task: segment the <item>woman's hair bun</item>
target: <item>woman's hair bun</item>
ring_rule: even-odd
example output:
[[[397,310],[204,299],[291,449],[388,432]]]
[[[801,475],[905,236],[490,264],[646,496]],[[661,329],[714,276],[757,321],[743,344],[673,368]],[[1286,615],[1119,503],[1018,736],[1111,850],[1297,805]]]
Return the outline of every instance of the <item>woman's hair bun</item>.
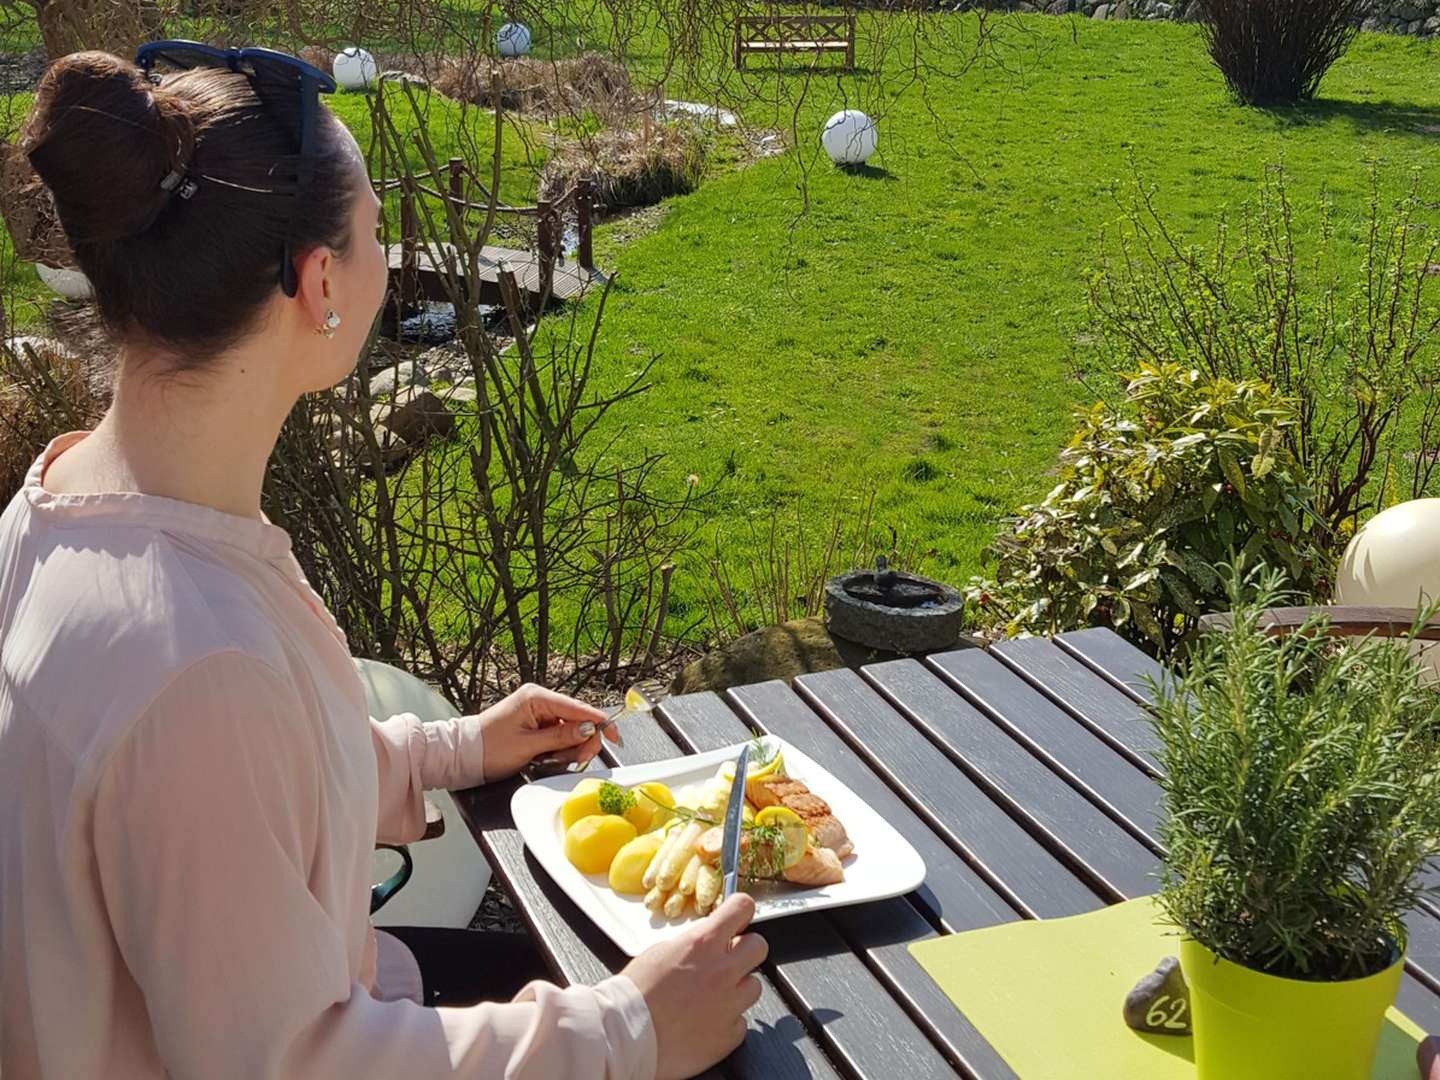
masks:
[[[138,67],[106,52],[81,52],[58,59],[46,72],[37,89],[34,107],[20,144],[38,175],[50,191],[60,220],[71,245],[104,244],[140,234],[150,227],[170,204],[172,193],[161,185],[172,171],[185,172],[195,151],[195,127],[184,99],[152,83]]]

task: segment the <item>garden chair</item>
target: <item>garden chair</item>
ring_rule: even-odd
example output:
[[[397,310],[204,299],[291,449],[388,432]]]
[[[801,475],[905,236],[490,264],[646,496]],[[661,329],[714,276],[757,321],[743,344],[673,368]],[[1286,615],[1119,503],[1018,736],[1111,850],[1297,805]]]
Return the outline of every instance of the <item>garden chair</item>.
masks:
[[[386,874],[398,854],[403,865],[372,890],[372,915],[377,925],[467,928],[488,886],[491,871],[448,792],[432,792],[427,795],[427,827],[424,842],[411,848],[387,845],[377,850],[373,863],[376,881]],[[458,715],[458,710],[430,686],[409,673],[378,661],[355,659],[355,663],[365,689],[370,715],[382,718],[405,712],[415,713],[422,721],[446,719]]]

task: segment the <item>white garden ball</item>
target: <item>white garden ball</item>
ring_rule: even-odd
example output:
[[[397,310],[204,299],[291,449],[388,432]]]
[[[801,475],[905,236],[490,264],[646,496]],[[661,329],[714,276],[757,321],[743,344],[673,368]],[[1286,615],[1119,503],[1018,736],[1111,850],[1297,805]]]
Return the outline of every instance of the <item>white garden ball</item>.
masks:
[[[93,298],[93,288],[87,276],[77,269],[51,267],[37,262],[36,269],[42,282],[53,291],[67,300],[87,300]]]
[[[501,55],[507,57],[517,57],[526,55],[530,51],[532,39],[530,29],[522,23],[505,23],[499,30],[497,36],[497,46]]]
[[[337,83],[341,89],[353,91],[366,89],[377,76],[377,64],[372,54],[361,48],[352,46],[343,49],[335,56],[332,66],[332,71]]]
[[[1426,498],[1398,504],[1373,517],[1354,535],[1336,572],[1335,601],[1341,605],[1391,607],[1413,610],[1428,600],[1440,599],[1440,498]],[[1416,647],[1417,654],[1423,653],[1433,679],[1440,679],[1440,649],[1430,645]]]
[[[877,149],[878,133],[874,121],[860,110],[844,110],[833,115],[826,123],[822,133],[822,145],[832,160],[839,165],[862,165]]]

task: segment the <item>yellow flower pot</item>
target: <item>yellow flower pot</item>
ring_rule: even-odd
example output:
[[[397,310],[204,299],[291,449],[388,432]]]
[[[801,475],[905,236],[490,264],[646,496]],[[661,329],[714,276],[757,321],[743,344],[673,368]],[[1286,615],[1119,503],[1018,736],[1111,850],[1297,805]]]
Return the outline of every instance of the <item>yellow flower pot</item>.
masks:
[[[1397,993],[1403,969],[1403,956],[1374,976],[1336,982],[1305,981],[1264,974],[1220,958],[1198,942],[1188,938],[1181,941],[1180,962],[1190,991],[1196,1072],[1199,1080],[1369,1080],[1385,1015]]]

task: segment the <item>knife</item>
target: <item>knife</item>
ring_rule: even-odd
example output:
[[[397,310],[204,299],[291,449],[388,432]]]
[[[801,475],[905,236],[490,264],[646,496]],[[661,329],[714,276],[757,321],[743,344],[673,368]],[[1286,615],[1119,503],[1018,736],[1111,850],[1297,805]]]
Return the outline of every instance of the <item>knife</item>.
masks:
[[[749,749],[748,743],[741,751],[735,765],[735,774],[725,812],[721,851],[722,891],[721,901],[734,893],[738,886],[743,810]]]

